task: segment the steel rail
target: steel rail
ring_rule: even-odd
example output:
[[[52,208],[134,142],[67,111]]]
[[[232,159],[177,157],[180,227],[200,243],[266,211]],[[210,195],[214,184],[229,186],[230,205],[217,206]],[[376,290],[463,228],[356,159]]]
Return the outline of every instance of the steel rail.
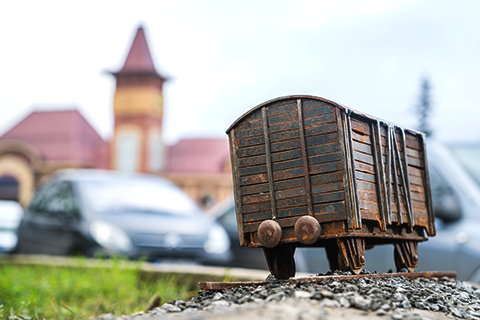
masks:
[[[319,283],[326,281],[330,281],[334,280],[339,281],[346,281],[363,278],[374,279],[381,279],[403,277],[410,279],[427,278],[435,280],[447,281],[456,279],[457,275],[456,271],[428,271],[424,272],[398,273],[361,274],[355,275],[334,275],[316,276],[292,278],[283,282],[294,285],[302,282]],[[204,291],[207,290],[228,290],[243,287],[252,287],[266,285],[273,282],[265,281],[260,281],[256,282],[203,282],[199,283],[200,289]]]

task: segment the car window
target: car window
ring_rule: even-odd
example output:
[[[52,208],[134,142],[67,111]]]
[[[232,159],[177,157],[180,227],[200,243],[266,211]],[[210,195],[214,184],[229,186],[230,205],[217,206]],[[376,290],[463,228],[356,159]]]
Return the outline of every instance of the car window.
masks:
[[[450,145],[449,147],[455,157],[477,183],[480,186],[480,166],[478,165],[480,161],[480,145],[470,144]]]
[[[221,216],[217,219],[221,222],[221,224],[228,228],[236,228],[237,226],[237,222],[235,210],[235,206],[231,206],[233,207],[229,208],[227,212],[226,212]]]
[[[429,168],[431,189],[432,197],[432,201],[434,202],[438,202],[441,198],[442,194],[443,194],[448,191],[449,188],[446,182],[440,176],[435,168]]]
[[[176,186],[166,181],[155,179],[139,179],[117,178],[109,180],[101,180],[81,181],[78,186],[84,202],[91,209],[99,213],[140,212],[188,215],[198,213],[200,210],[197,204],[184,192]]]
[[[75,197],[72,184],[70,181],[55,181],[47,184],[42,188],[37,191],[29,207],[30,211],[40,214],[45,213],[52,213],[61,214],[71,218],[78,217],[79,211],[78,203]]]
[[[458,220],[461,216],[461,208],[457,197],[454,193],[452,189],[435,168],[430,168],[430,179],[432,199],[434,212],[436,217],[441,219],[447,222],[452,221]]]

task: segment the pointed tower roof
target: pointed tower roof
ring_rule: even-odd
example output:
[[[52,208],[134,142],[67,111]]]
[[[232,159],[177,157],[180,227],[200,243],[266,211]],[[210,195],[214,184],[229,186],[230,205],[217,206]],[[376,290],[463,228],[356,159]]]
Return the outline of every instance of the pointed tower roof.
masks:
[[[121,70],[112,74],[153,74],[165,80],[167,79],[159,74],[156,69],[152,59],[145,35],[143,26],[140,26],[138,29],[129,52],[126,59],[124,65]]]

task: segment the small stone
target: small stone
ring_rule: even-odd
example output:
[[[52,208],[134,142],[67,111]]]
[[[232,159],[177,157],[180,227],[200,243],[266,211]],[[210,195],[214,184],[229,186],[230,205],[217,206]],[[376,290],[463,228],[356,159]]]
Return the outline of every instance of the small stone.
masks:
[[[454,316],[461,318],[463,318],[463,316],[461,312],[458,308],[454,307],[450,308],[450,310]]]
[[[416,308],[421,309],[427,309],[427,305],[426,307],[425,303],[421,302],[415,302],[415,304],[414,304]]]
[[[367,292],[367,295],[376,294],[381,294],[384,292],[380,289],[375,287],[371,289]]]
[[[320,308],[321,307],[338,308],[341,307],[340,303],[338,301],[334,300],[333,300],[326,298],[325,300],[324,298],[320,304]]]
[[[312,297],[312,293],[300,290],[296,290],[294,294],[295,299],[310,299]]]
[[[164,310],[161,310],[163,309],[157,307],[157,308],[152,309],[149,313],[150,314],[153,316],[159,315],[163,315],[167,312]]]
[[[163,305],[161,309],[167,312],[181,312],[182,310],[182,309],[174,305],[167,303]]]
[[[243,297],[237,301],[236,302],[236,303],[241,304],[248,302],[250,302],[254,301],[254,297],[253,299],[252,297],[248,295]]]
[[[228,307],[230,304],[230,302],[223,300],[216,300],[218,301],[213,301],[212,304],[213,305],[217,307]]]
[[[372,301],[370,299],[366,299],[359,295],[355,295],[351,301],[354,307],[355,307],[362,310],[367,310],[370,306]]]
[[[435,312],[440,310],[439,306],[436,304],[432,304],[429,306],[429,310],[432,311],[434,311]]]
[[[274,275],[270,273],[266,278],[265,281],[273,282],[277,280],[277,279]]]
[[[213,300],[219,300],[223,298],[223,295],[220,293],[216,293],[213,298]]]
[[[468,293],[464,292],[460,292],[459,297],[460,300],[465,301],[469,301],[469,297],[470,298]]]
[[[406,298],[403,294],[399,293],[395,293],[393,296],[393,300],[399,302],[405,300]]]
[[[377,300],[373,300],[372,305],[371,303],[370,309],[374,311],[378,310],[382,305],[382,301]]]
[[[174,304],[178,307],[183,310],[184,309],[185,309],[186,302],[181,300],[179,300]]]
[[[356,292],[358,291],[358,287],[354,285],[349,284],[345,287],[344,292]]]
[[[326,298],[333,299],[335,298],[335,294],[327,290],[323,290],[319,291],[315,291],[312,295],[312,299],[320,300]]]
[[[279,292],[277,293],[276,293],[267,297],[266,300],[267,301],[273,301],[271,300],[277,301],[281,300],[285,295],[283,292]]]
[[[391,309],[390,305],[388,304],[385,304],[381,305],[380,309],[386,310],[387,311]]]
[[[383,316],[387,314],[387,312],[385,310],[381,309],[379,309],[375,314],[379,316]]]
[[[338,299],[339,304],[340,302],[341,307],[346,308],[350,307],[351,305],[351,304],[348,299],[344,297],[340,297],[340,299]]]
[[[460,286],[460,288],[468,292],[472,292],[473,290],[473,289],[472,285],[467,282],[462,282]]]
[[[471,312],[468,314],[476,317],[479,317],[480,319],[480,312]]]
[[[393,313],[392,315],[392,319],[395,320],[399,320],[403,319],[403,314],[399,313],[395,312],[397,313]]]
[[[401,307],[404,309],[411,309],[412,307],[409,301],[407,299],[405,300],[401,303]]]
[[[323,299],[323,295],[319,292],[314,292],[312,295],[311,299],[319,300]]]
[[[480,304],[479,303],[474,303],[476,304],[469,305],[475,310],[480,310]]]

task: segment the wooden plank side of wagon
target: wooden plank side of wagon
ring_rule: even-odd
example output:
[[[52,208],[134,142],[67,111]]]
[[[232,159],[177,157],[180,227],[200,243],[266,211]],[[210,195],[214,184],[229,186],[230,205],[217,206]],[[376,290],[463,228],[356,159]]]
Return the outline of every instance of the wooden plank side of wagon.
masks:
[[[296,104],[295,100],[287,100],[289,101],[278,102],[271,106],[266,108],[266,113],[267,117],[277,116],[278,115],[291,113],[296,111]]]
[[[412,142],[412,137],[407,132],[407,136],[410,142],[406,146],[406,157],[408,166],[404,167],[405,153],[403,154],[404,144],[399,134],[396,138],[398,151],[402,151],[401,154],[397,154],[397,184],[399,187],[398,191],[401,195],[399,199],[401,204],[400,208],[403,216],[408,211],[404,203],[409,203],[413,209],[413,213],[420,212],[425,212],[425,194],[422,186],[424,181],[423,163],[421,157],[423,156],[422,151],[410,148],[418,146]],[[368,139],[357,139],[363,136],[359,133],[355,133],[355,148],[361,153],[367,153],[370,146]],[[374,173],[368,157],[362,156],[360,161],[365,161],[356,164],[356,169],[366,173]],[[400,165],[402,165],[408,176],[407,182],[412,188],[408,188],[410,197],[407,202],[403,196],[403,185],[402,176],[400,170]],[[393,213],[397,213],[397,202],[394,193],[392,189],[392,200]],[[388,161],[387,156],[386,140],[384,140],[384,145],[382,149],[381,148],[384,162]],[[413,223],[425,226],[425,219],[415,218]],[[363,128],[356,123],[357,130],[360,127],[359,131],[368,132]],[[386,135],[384,130],[383,136]]]
[[[352,229],[356,227],[355,220],[355,208],[354,189],[352,185],[352,178],[351,174],[352,168],[349,149],[349,143],[347,131],[346,116],[345,111],[336,107],[335,112],[336,123],[338,128],[339,138],[338,148],[341,156],[342,169],[342,173],[344,188],[345,199],[344,204],[344,209],[346,224],[348,229]]]
[[[352,127],[354,122],[357,129],[361,127],[361,133],[356,133],[356,135],[352,136],[353,142],[356,175],[358,180],[357,184],[358,190],[358,196],[360,204],[360,214],[362,219],[379,222],[383,231],[385,227],[385,216],[384,212],[383,199],[379,196],[380,186],[376,185],[381,181],[381,177],[376,176],[380,174],[378,161],[371,144],[375,137],[369,137],[368,133],[375,133],[372,128],[356,119],[352,119]]]
[[[337,144],[326,144],[322,145],[307,147],[307,154],[309,158],[309,163],[315,163],[328,162],[338,160],[339,156],[339,148]],[[278,162],[295,159],[302,159],[302,153],[300,149],[294,149],[280,152],[276,152],[271,154],[271,160],[273,165]],[[265,154],[262,154],[238,159],[239,168],[250,167],[261,165],[266,163]],[[336,159],[328,159],[328,157],[333,157]],[[328,154],[337,153],[334,155],[328,155]]]
[[[232,170],[234,189],[234,194],[236,215],[239,237],[239,241],[241,246],[246,246],[246,239],[243,228],[243,223],[244,223],[243,219],[241,199],[242,196],[240,186],[238,172],[238,162],[236,142],[235,129],[232,129],[229,134],[230,144],[230,149]]]
[[[307,150],[306,158],[308,163],[311,187],[311,198],[313,207],[320,204],[342,201],[346,200],[345,198],[342,169],[342,161],[339,148],[339,140],[338,127],[335,116],[329,123],[314,126],[305,126],[305,142]],[[335,115],[336,108],[327,104],[321,104],[314,107],[312,103],[302,102],[310,106],[304,112],[305,119],[304,122],[308,125],[309,121],[317,117],[323,117],[326,115]],[[328,221],[334,216],[328,212],[316,212],[315,216],[322,221]],[[322,153],[317,152],[323,149]],[[344,213],[340,215],[344,216]]]
[[[344,200],[339,202],[331,203],[314,205],[314,216],[320,223],[336,221],[341,221],[346,219],[345,212],[345,204]],[[278,216],[277,221],[282,228],[293,227],[300,216],[308,214],[308,209],[307,206],[299,208],[294,208],[277,212]],[[257,222],[245,223],[244,228],[244,232],[256,232],[261,222],[259,221],[255,221]]]

